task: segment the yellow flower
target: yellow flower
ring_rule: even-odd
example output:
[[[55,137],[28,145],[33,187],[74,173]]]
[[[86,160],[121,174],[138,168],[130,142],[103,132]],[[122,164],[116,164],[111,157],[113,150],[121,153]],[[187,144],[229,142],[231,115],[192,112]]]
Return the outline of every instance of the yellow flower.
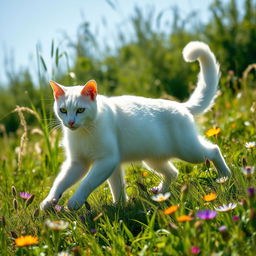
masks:
[[[203,199],[204,201],[209,202],[215,200],[217,198],[217,194],[215,193],[210,193],[206,195],[203,197]]]
[[[15,239],[16,246],[23,247],[23,246],[27,246],[31,245],[38,244],[38,237],[29,235],[25,236],[22,236]]]
[[[173,206],[172,206],[164,210],[164,214],[169,215],[177,211],[179,207],[180,206],[175,205]]]
[[[209,137],[218,135],[220,133],[221,129],[219,128],[212,128],[206,131],[206,135]]]
[[[143,171],[145,172],[142,172],[142,176],[144,177],[148,176],[149,173],[147,171]]]
[[[177,221],[181,222],[185,222],[190,221],[193,219],[191,216],[187,215],[182,215],[176,218],[177,220]]]

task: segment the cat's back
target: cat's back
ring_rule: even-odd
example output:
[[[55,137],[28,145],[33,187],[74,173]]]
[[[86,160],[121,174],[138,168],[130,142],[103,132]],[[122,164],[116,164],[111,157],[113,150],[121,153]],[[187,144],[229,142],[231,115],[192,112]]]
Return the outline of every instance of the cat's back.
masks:
[[[186,112],[187,114],[187,110],[180,103],[173,101],[162,99],[156,99],[137,96],[133,96],[126,95],[122,96],[112,97],[108,99],[114,107],[118,113],[127,115],[131,116],[138,115],[138,117],[143,117],[147,116],[150,117],[166,114],[170,115],[171,114],[175,115],[178,113]]]

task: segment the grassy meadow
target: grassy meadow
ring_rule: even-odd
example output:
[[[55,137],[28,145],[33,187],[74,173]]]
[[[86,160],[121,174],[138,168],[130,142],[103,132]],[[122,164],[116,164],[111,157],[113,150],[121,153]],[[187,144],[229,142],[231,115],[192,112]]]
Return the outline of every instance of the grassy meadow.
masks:
[[[39,212],[39,204],[47,194],[63,160],[63,151],[59,144],[61,137],[61,130],[51,129],[52,117],[48,118],[44,113],[34,108],[18,107],[14,110],[13,115],[18,115],[20,122],[19,129],[14,133],[6,133],[2,125],[0,180],[1,184],[0,199],[0,229],[1,234],[0,245],[1,255],[243,255],[255,255],[256,247],[256,188],[254,170],[256,159],[256,149],[255,144],[256,136],[255,100],[256,96],[255,83],[246,72],[244,77],[240,79],[241,88],[233,91],[222,86],[220,94],[212,111],[198,118],[199,129],[203,135],[207,132],[208,139],[219,145],[232,172],[232,177],[228,180],[218,180],[217,173],[209,162],[195,165],[174,161],[180,172],[178,179],[169,187],[170,197],[154,198],[155,194],[150,189],[158,184],[159,178],[154,174],[138,165],[127,165],[126,172],[127,190],[130,200],[126,205],[121,204],[113,205],[108,185],[104,184],[91,194],[86,205],[77,211],[71,212],[66,209],[65,204],[76,187],[69,189],[60,201],[58,207],[50,212]],[[36,119],[33,125],[28,125],[26,121],[29,115]],[[230,79],[232,72],[222,79]],[[218,207],[231,204],[223,209]]]
[[[212,0],[210,7],[211,17],[208,23],[202,24],[194,13],[182,20],[177,9],[168,10],[159,14],[145,13],[137,7],[129,22],[133,31],[132,38],[121,28],[116,41],[118,46],[113,52],[105,45],[106,49],[101,51],[97,47],[97,38],[90,29],[89,22],[84,22],[78,29],[76,38],[63,38],[63,44],[51,40],[51,67],[46,65],[41,48],[37,46],[36,80],[26,68],[16,72],[10,68],[14,65],[5,65],[9,86],[0,86],[0,255],[37,255],[41,256],[68,255],[78,256],[125,255],[133,256],[164,255],[190,255],[221,256],[256,255],[256,82],[255,77],[256,61],[256,6],[253,0],[244,0],[243,10],[240,10],[235,0],[231,0],[225,5],[223,1]],[[201,40],[208,43],[220,63],[222,74],[220,82],[220,90],[213,109],[207,113],[196,118],[200,133],[219,146],[232,172],[231,179],[219,179],[213,165],[207,160],[202,164],[189,164],[175,159],[174,164],[180,172],[177,180],[172,183],[167,194],[161,195],[152,189],[160,182],[160,177],[136,163],[126,165],[126,187],[129,198],[128,203],[113,205],[109,188],[106,182],[92,193],[83,207],[77,211],[68,211],[66,205],[76,186],[67,191],[53,210],[46,212],[39,211],[39,205],[48,193],[64,159],[63,150],[60,145],[61,139],[61,130],[52,113],[53,96],[47,80],[53,79],[65,85],[81,84],[91,79],[95,79],[99,86],[99,93],[106,95],[130,94],[158,98],[170,98],[170,94],[181,101],[187,100],[193,89],[198,71],[198,63],[185,63],[182,58],[182,49],[190,40]],[[169,16],[168,31],[161,19],[164,13]],[[71,54],[67,53],[64,42],[72,49]]]

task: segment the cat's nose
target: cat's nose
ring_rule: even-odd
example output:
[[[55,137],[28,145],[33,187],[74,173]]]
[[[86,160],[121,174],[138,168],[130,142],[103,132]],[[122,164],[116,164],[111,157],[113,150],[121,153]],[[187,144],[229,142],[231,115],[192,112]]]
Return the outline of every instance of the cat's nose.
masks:
[[[73,121],[69,121],[68,124],[70,127],[74,127],[73,126],[75,122]]]

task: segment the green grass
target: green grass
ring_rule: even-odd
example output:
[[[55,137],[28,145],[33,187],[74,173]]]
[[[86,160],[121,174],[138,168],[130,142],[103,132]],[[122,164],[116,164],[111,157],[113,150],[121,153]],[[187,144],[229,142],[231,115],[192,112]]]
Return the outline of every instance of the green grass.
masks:
[[[0,182],[1,186],[0,195],[0,255],[56,255],[64,250],[72,255],[192,255],[191,246],[200,247],[200,255],[253,255],[256,250],[256,196],[248,197],[247,187],[255,187],[255,175],[250,180],[244,176],[241,171],[243,164],[254,166],[256,148],[247,149],[244,144],[249,141],[256,141],[256,125],[255,110],[252,106],[256,95],[255,90],[247,88],[245,81],[241,90],[233,95],[226,89],[222,88],[222,95],[218,98],[214,109],[203,116],[198,118],[199,128],[202,134],[210,128],[217,126],[221,128],[221,132],[218,136],[208,138],[219,145],[232,172],[232,177],[224,184],[218,184],[215,180],[217,175],[212,165],[208,168],[203,164],[193,165],[178,161],[174,162],[180,171],[179,178],[169,188],[171,195],[165,202],[156,202],[151,199],[152,194],[148,189],[158,184],[160,178],[137,165],[128,165],[126,169],[127,190],[130,200],[126,205],[121,204],[113,206],[109,189],[106,183],[92,193],[88,200],[88,204],[77,211],[71,212],[64,210],[57,212],[38,212],[39,204],[47,194],[63,160],[63,151],[59,146],[61,135],[59,131],[49,132],[47,116],[34,108],[38,115],[37,127],[28,127],[24,136],[24,125],[14,134],[4,134],[0,141],[1,162],[0,167]],[[198,210],[210,209],[231,202],[238,203],[234,210],[227,212],[219,212],[213,220],[199,220],[196,214]],[[15,246],[15,238],[25,235],[32,235],[38,237],[39,244],[22,247]],[[44,224],[47,219],[54,220],[63,220],[68,223],[68,227],[60,231],[53,231]],[[36,196],[30,205],[18,195],[22,191],[31,193]],[[207,203],[202,199],[204,195],[212,192],[217,193],[217,200]],[[179,205],[178,211],[170,215],[164,215],[163,210],[172,205]],[[68,199],[74,191],[74,187],[65,193],[59,204],[65,206]],[[186,222],[178,222],[175,218],[183,214],[192,216],[193,220]],[[19,152],[21,137],[28,143],[23,146],[23,154]],[[222,225],[226,225],[226,231],[218,231]],[[17,196],[12,190],[12,185],[17,189]],[[240,220],[234,221],[232,216],[238,216]],[[23,111],[25,118],[30,114]],[[35,128],[39,128],[40,134],[36,132]]]

